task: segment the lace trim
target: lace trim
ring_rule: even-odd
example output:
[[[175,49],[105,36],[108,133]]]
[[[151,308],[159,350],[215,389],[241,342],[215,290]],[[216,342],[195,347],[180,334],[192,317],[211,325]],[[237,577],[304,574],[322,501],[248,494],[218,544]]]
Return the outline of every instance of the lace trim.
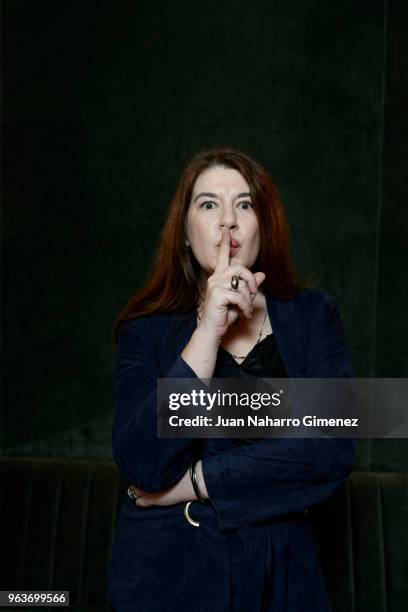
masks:
[[[267,377],[286,378],[288,375],[278,350],[275,338],[273,333],[268,335],[252,348],[241,363],[237,362],[228,351],[221,346],[217,358],[216,367],[213,376],[221,378],[226,377]]]

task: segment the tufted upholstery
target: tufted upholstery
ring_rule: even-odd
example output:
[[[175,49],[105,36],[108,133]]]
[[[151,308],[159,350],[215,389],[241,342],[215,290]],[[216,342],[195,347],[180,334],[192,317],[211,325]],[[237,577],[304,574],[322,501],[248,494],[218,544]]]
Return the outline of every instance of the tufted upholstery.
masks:
[[[355,472],[329,500],[313,513],[313,521],[318,542],[320,546],[322,563],[327,585],[335,611],[363,612],[399,612],[407,609],[408,595],[408,475],[401,473]]]
[[[108,612],[110,607],[104,593],[104,578],[112,545],[116,515],[120,496],[121,479],[115,464],[57,460],[0,458],[0,532],[1,550],[0,589],[70,590],[70,609],[86,612]]]
[[[113,539],[115,522],[122,494],[126,486],[114,464],[62,460],[0,458],[0,536],[1,548],[0,589],[35,589],[70,590],[71,612],[109,612],[110,607],[104,593],[106,571]],[[335,612],[398,612],[404,610],[408,599],[408,559],[407,476],[403,474],[355,472],[331,499],[312,513],[324,571]]]

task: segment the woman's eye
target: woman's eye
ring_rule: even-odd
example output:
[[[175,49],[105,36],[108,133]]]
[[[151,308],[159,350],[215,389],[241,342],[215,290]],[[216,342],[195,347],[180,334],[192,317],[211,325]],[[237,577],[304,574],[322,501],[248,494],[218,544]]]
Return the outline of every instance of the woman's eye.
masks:
[[[240,206],[241,204],[244,209],[252,208],[252,206],[251,202],[247,201],[242,201],[241,203],[240,201]]]
[[[204,201],[200,206],[200,208],[204,208],[204,207],[209,210],[212,209],[212,206],[206,206],[208,205],[212,205],[216,203],[212,201]]]

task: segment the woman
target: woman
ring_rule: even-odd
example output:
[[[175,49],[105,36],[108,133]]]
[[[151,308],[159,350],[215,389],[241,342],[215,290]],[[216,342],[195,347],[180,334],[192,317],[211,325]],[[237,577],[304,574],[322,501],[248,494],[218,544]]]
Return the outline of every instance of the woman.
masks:
[[[147,286],[133,298],[117,321],[116,402],[113,431],[114,458],[130,485],[121,510],[108,577],[108,596],[118,612],[181,612],[186,610],[221,612],[313,612],[330,610],[308,514],[312,506],[328,497],[350,473],[354,457],[354,442],[344,439],[163,439],[156,436],[156,378],[269,377],[351,377],[351,367],[338,307],[333,297],[308,287],[297,278],[290,264],[287,228],[279,196],[265,169],[248,155],[233,149],[214,149],[196,154],[185,167],[165,224],[153,273]]]

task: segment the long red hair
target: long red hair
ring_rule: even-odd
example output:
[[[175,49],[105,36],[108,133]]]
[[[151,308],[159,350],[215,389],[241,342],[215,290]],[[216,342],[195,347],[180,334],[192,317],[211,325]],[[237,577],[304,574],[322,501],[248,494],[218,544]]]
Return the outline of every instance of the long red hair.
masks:
[[[258,257],[253,267],[253,271],[262,271],[267,275],[262,285],[263,291],[278,299],[288,300],[310,285],[309,281],[302,281],[295,272],[291,261],[289,233],[280,197],[274,184],[264,167],[257,161],[241,151],[230,148],[213,148],[196,153],[185,165],[176,191],[169,208],[163,229],[151,276],[146,285],[133,296],[114,322],[115,339],[117,340],[121,326],[125,320],[160,312],[175,313],[187,313],[193,311],[199,303],[199,282],[201,269],[190,248],[186,246],[185,224],[195,182],[199,174],[210,167],[220,165],[237,170],[247,181],[260,229],[260,248]]]

